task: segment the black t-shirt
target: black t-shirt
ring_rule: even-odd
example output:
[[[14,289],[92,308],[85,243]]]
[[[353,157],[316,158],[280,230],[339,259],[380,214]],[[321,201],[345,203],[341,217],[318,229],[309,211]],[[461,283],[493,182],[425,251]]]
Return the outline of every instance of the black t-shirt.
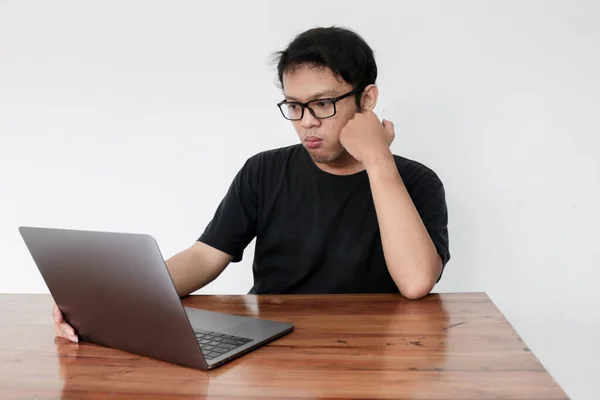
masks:
[[[239,262],[247,245],[256,237],[255,253],[253,265],[254,285],[249,292],[255,294],[288,293],[397,293],[398,289],[388,271],[384,258],[377,218],[366,171],[344,176],[330,174],[317,167],[304,147],[300,144],[262,152],[248,159],[233,181],[228,191],[199,240],[234,257],[232,262]],[[393,156],[401,177],[445,265],[450,258],[448,241],[446,200],[442,183],[433,171],[420,163],[398,156]]]

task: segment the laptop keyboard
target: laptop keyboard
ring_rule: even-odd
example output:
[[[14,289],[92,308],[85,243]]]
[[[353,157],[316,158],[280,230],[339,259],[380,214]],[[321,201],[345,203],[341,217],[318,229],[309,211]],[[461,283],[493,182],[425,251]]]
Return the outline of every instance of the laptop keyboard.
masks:
[[[239,347],[252,341],[252,339],[215,332],[194,331],[195,334],[205,358],[211,360],[227,353]]]

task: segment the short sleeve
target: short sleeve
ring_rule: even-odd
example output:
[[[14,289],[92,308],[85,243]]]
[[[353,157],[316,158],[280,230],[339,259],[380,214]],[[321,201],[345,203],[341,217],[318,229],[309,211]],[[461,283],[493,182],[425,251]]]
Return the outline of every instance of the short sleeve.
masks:
[[[423,167],[418,177],[408,189],[414,204],[417,209],[435,247],[442,260],[442,272],[438,279],[438,283],[446,265],[450,259],[448,224],[448,212],[444,186],[440,179],[433,171]]]
[[[258,200],[256,188],[257,180],[257,172],[252,159],[249,159],[235,176],[225,196],[220,203],[213,217],[198,240],[226,253],[233,257],[232,262],[238,262],[242,260],[244,250],[256,235],[258,208]]]

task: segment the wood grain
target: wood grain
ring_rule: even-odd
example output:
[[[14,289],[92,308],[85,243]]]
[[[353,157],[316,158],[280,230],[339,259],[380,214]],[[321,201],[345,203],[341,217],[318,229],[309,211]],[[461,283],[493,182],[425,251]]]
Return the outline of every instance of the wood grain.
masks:
[[[375,399],[567,399],[566,395],[486,295],[481,293],[431,295],[416,302],[394,295],[191,296],[183,300],[186,306],[291,322],[297,326],[294,332],[215,370],[207,372],[193,370],[87,343],[76,344],[54,337],[51,314],[52,298],[47,295],[0,295],[0,398],[5,399],[143,399],[268,399],[329,399],[352,398]]]

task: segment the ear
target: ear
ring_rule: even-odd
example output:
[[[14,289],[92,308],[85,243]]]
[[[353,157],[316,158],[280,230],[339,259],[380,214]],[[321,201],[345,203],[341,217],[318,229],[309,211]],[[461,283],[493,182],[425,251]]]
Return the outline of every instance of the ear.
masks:
[[[361,110],[366,111],[372,111],[375,107],[377,103],[378,95],[378,89],[375,84],[371,84],[366,87],[363,92],[361,98]]]

